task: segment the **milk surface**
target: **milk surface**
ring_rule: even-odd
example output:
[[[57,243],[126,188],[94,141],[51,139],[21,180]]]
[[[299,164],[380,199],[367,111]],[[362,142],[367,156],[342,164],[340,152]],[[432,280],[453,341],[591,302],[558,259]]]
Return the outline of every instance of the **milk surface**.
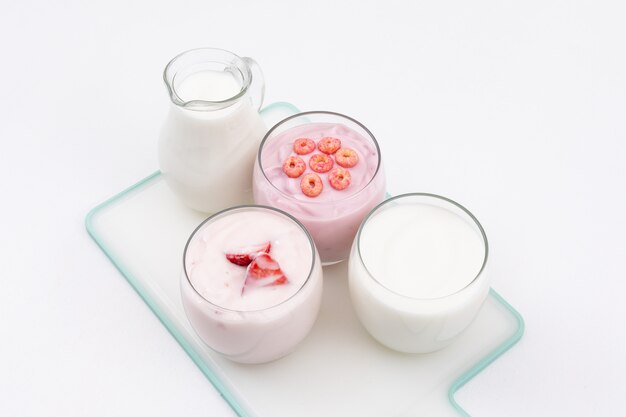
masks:
[[[200,100],[211,101],[223,101],[235,96],[241,91],[241,86],[229,72],[221,71],[211,71],[207,70],[194,73],[186,77],[176,85],[175,90],[178,96],[184,101]]]
[[[466,287],[478,274],[484,261],[485,247],[482,236],[475,226],[463,218],[445,208],[427,204],[415,203],[388,207],[370,218],[361,233],[360,242],[361,255],[365,265],[373,277],[384,286],[395,293],[414,298],[437,298],[452,294]]]

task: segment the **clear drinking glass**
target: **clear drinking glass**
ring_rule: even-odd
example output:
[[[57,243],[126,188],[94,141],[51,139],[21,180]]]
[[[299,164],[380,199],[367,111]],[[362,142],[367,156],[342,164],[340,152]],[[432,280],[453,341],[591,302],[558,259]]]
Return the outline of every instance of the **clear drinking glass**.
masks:
[[[302,113],[286,118],[270,129],[262,141],[255,164],[253,182],[254,203],[276,207],[291,214],[304,224],[311,234],[324,264],[336,263],[348,257],[353,239],[362,220],[369,211],[385,198],[385,176],[379,146],[373,134],[361,123],[350,117],[337,113],[325,111],[312,111]],[[309,172],[309,168],[300,178],[288,178],[282,171],[283,159],[293,154],[291,142],[306,133],[316,142],[324,135],[330,133],[354,137],[361,150],[358,164],[348,170],[353,172],[350,186],[340,192],[334,192],[329,184],[328,173],[320,173],[324,189],[318,197],[312,198],[303,194],[300,185],[301,178]],[[306,162],[312,155],[321,153],[317,149],[306,155],[300,155]],[[364,171],[357,178],[357,170]]]
[[[264,80],[261,70],[253,59],[240,57],[229,51],[211,48],[201,48],[184,52],[172,59],[166,66],[163,76],[171,102],[169,112],[161,131],[158,150],[160,168],[169,187],[188,207],[205,212],[215,212],[230,206],[252,202],[251,181],[254,158],[260,142],[267,129],[258,113],[264,94]]]
[[[431,352],[445,347],[467,328],[474,319],[488,294],[489,286],[486,270],[488,251],[487,237],[480,223],[466,208],[447,198],[431,194],[414,193],[397,196],[387,200],[375,208],[364,220],[354,241],[349,263],[349,284],[352,303],[361,322],[370,334],[381,343],[394,350],[411,353]],[[373,251],[372,242],[378,242],[385,250]]]
[[[290,353],[307,335],[315,322],[320,306],[323,286],[321,262],[313,241],[304,226],[287,213],[273,208],[260,206],[239,206],[222,211],[208,218],[197,227],[188,239],[183,256],[183,273],[180,281],[182,301],[187,316],[197,334],[209,347],[231,360],[242,363],[262,363],[277,359]],[[200,240],[202,244],[223,229],[218,228],[219,222],[230,217],[236,223],[228,223],[228,233],[236,233],[245,242],[246,235],[237,230],[241,214],[254,215],[259,213],[264,215],[267,222],[268,216],[276,216],[278,220],[288,222],[290,233],[296,233],[301,242],[307,242],[300,248],[306,248],[306,253],[299,253],[289,256],[292,262],[307,262],[298,269],[307,272],[298,278],[303,282],[299,287],[291,289],[286,298],[271,299],[277,303],[261,309],[240,308],[236,309],[210,300],[201,293],[208,280],[220,279],[224,277],[201,275],[194,284],[192,268],[194,264],[189,255],[190,246]],[[280,234],[280,239],[272,242],[271,254],[275,251],[274,246],[287,245],[293,251],[293,241]],[[226,278],[235,285],[234,277],[230,276]],[[210,232],[210,237],[203,233],[206,229]],[[272,291],[275,287],[270,287],[262,290]],[[217,267],[211,268],[211,272],[218,271]],[[260,289],[249,289],[245,291],[257,291]],[[215,230],[209,229],[215,225]]]

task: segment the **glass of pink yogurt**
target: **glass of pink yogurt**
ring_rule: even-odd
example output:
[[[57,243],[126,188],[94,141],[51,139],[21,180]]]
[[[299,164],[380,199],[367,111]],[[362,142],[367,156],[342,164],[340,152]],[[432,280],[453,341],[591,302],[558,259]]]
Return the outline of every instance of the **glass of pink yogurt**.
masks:
[[[304,224],[312,236],[324,264],[335,263],[347,259],[353,239],[361,222],[368,212],[385,198],[385,177],[378,143],[370,131],[361,123],[345,115],[324,111],[311,111],[297,114],[283,120],[270,129],[262,141],[253,172],[253,193],[255,203],[276,207],[291,214]]]
[[[184,251],[181,290],[183,306],[192,326],[198,335],[209,347],[233,361],[244,363],[261,363],[275,360],[288,354],[303,340],[313,326],[319,310],[322,292],[322,271],[320,259],[312,239],[303,225],[290,215],[274,208],[259,206],[239,206],[222,211],[208,218],[191,234]]]

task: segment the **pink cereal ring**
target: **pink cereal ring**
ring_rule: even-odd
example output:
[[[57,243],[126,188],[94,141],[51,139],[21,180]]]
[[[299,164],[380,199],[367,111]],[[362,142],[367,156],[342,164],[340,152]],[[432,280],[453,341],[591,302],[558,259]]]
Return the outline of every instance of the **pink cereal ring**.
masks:
[[[296,178],[302,175],[306,169],[306,164],[303,159],[297,156],[289,156],[285,161],[282,168],[284,173],[291,178]]]
[[[313,171],[319,173],[323,173],[327,172],[331,170],[334,164],[333,160],[330,156],[323,154],[316,154],[311,157],[309,161],[309,165]]]
[[[316,197],[322,192],[323,186],[322,181],[318,174],[310,173],[305,175],[302,179],[300,184],[302,191],[306,196],[311,197]]]
[[[359,159],[358,155],[354,149],[348,148],[342,148],[337,151],[335,155],[335,159],[338,165],[345,168],[349,168],[353,167],[358,163]]]
[[[307,138],[300,138],[295,141],[293,146],[294,152],[300,155],[305,155],[310,153],[314,151],[316,146],[314,140]]]
[[[341,147],[341,143],[340,139],[332,137],[324,137],[319,141],[317,145],[319,150],[324,153],[330,155],[335,153]]]
[[[338,190],[342,190],[346,188],[350,185],[351,181],[351,176],[350,172],[346,169],[338,167],[332,170],[328,175],[328,179],[330,184],[334,189]]]

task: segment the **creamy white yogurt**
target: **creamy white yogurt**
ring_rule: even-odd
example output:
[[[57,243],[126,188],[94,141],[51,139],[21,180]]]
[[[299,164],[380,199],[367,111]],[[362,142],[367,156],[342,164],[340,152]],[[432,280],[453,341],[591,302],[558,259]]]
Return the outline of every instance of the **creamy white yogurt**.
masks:
[[[471,323],[487,295],[488,284],[484,268],[487,255],[487,241],[480,225],[469,213],[455,203],[441,197],[421,194],[410,194],[393,198],[380,206],[367,218],[353,244],[349,267],[350,290],[353,304],[362,323],[375,339],[393,349],[406,352],[429,352],[446,346]]]

